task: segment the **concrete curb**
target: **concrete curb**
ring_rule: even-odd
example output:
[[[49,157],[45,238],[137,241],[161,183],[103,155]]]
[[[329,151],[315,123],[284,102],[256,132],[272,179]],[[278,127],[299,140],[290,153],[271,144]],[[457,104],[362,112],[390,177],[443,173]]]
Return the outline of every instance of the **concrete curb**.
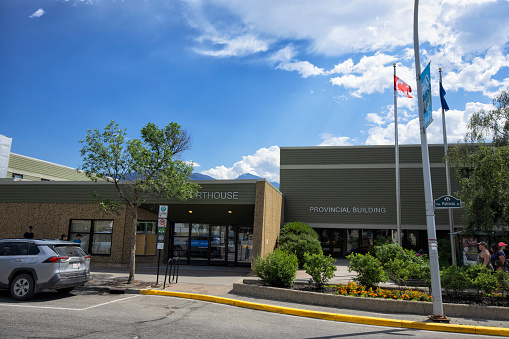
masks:
[[[237,300],[233,299],[200,294],[145,289],[141,289],[138,293],[146,295],[152,295],[167,296],[191,299],[230,305],[234,306],[259,310],[276,313],[334,321],[355,323],[390,327],[394,327],[435,331],[465,333],[483,335],[488,335],[509,336],[509,328],[501,328],[481,326],[475,326],[448,324],[429,323],[403,320],[399,320],[371,317],[346,315],[333,313],[305,310],[256,303]]]
[[[317,305],[321,306],[336,307],[368,311],[388,313],[393,313],[414,314],[427,316],[433,313],[433,304],[430,302],[425,302],[355,297],[293,290],[252,284],[234,283],[232,293],[236,294],[275,300]],[[490,320],[509,320],[509,312],[507,307],[482,306],[449,304],[443,303],[444,314],[449,317],[478,318],[484,319],[488,316]]]

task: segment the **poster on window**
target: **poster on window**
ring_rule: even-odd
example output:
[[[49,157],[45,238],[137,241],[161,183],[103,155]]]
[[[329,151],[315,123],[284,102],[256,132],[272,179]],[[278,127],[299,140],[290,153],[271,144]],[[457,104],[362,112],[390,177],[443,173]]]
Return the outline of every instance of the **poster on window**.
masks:
[[[463,260],[464,265],[465,264],[475,264],[477,261],[478,251],[477,242],[477,238],[471,237],[462,237]]]

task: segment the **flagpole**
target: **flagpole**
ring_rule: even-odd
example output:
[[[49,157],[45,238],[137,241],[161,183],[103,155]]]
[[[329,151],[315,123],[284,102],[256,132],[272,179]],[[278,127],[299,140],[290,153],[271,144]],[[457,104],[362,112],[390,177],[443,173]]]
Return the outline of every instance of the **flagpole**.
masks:
[[[421,80],[420,59],[419,52],[418,23],[418,12],[419,0],[415,0],[414,7],[414,23],[413,27],[414,39],[414,47],[416,74],[418,97],[419,117],[421,141],[422,164],[425,199],[425,205],[430,264],[430,275],[432,288],[433,310],[433,314],[429,317],[435,321],[447,321],[448,318],[444,316],[442,300],[442,293],[441,289],[438,256],[438,248],[435,225],[434,203],[433,198],[432,191],[429,156],[426,129],[424,122],[424,107]]]
[[[445,110],[442,104],[442,119],[443,131],[444,153],[445,163],[446,175],[447,195],[451,196],[451,189],[450,174],[447,155],[448,149],[448,145],[446,129]],[[454,232],[454,226],[453,211],[450,207],[448,210],[450,231],[451,253],[452,265],[455,266],[457,265],[456,253],[456,249],[453,232]],[[442,86],[442,68],[439,68],[440,80],[440,86]]]
[[[395,81],[396,79],[396,63],[393,63],[394,73],[394,110],[395,132],[395,164],[396,172],[395,170],[396,176],[396,196],[397,218],[397,239],[398,245],[402,246],[401,213],[400,183],[400,177],[399,154],[398,129],[397,108],[397,90]]]

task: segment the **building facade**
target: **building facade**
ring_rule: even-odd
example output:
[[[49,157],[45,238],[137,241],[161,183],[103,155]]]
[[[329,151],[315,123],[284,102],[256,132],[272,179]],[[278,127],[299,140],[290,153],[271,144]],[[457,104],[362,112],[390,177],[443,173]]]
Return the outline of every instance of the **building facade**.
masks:
[[[280,151],[280,188],[285,197],[284,210],[284,221],[304,221],[315,229],[319,235],[325,254],[331,254],[335,257],[343,257],[353,252],[366,252],[379,236],[396,239],[397,221],[396,195],[395,152],[394,146],[347,146],[343,147],[283,147]],[[423,175],[420,145],[401,145],[400,152],[401,221],[402,229],[402,241],[405,248],[428,250],[425,211]],[[436,199],[447,194],[443,145],[429,145],[433,198]],[[435,215],[437,234],[439,238],[449,238],[450,228],[447,210],[436,210]],[[454,210],[454,226],[461,229],[462,210]],[[458,192],[458,182],[452,179],[452,192]],[[451,170],[451,179],[455,175]]]
[[[274,249],[281,224],[282,194],[264,179],[256,180],[222,180],[198,181],[200,192],[196,198],[187,201],[147,198],[140,207],[136,238],[137,263],[149,265],[156,264],[160,253],[156,248],[156,241],[159,205],[167,205],[169,210],[161,259],[178,254],[182,263],[212,265],[249,265],[254,256],[265,255]],[[114,184],[105,182],[55,181],[11,181],[0,181],[0,238],[20,238],[29,226],[33,226],[36,238],[54,239],[65,233],[73,240],[77,234],[81,234],[82,247],[92,255],[94,264],[117,266],[128,266],[132,233],[132,212],[129,207],[124,207],[117,213],[104,213],[92,199],[93,192],[113,199],[117,197]]]

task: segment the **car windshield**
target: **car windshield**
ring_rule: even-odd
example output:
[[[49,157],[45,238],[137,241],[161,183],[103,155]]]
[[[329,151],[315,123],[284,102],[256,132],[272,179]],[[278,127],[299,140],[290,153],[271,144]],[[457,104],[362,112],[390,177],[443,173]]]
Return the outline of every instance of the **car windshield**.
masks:
[[[84,250],[82,250],[79,246],[59,245],[55,245],[53,246],[52,246],[54,250],[59,256],[74,257],[83,257],[87,255]]]

